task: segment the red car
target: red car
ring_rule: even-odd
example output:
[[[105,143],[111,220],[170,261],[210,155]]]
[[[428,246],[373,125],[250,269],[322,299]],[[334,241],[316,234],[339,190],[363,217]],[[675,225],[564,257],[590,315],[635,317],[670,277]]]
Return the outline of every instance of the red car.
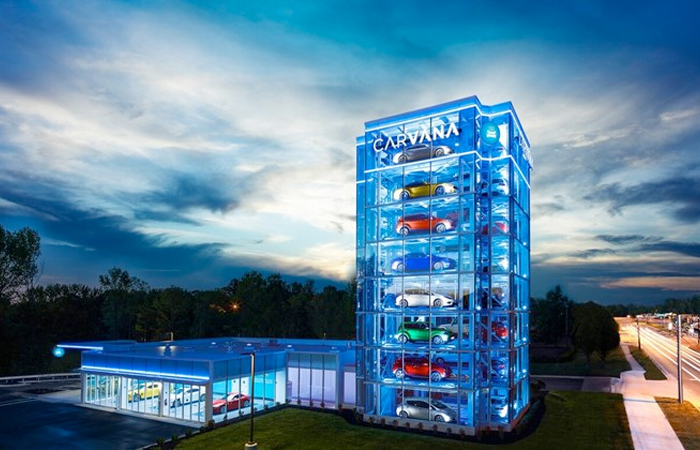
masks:
[[[395,360],[392,369],[394,376],[400,379],[406,376],[420,378],[430,378],[432,381],[437,382],[449,377],[452,373],[450,367],[444,364],[433,362],[431,364],[427,357],[404,357],[404,360],[399,359]]]
[[[492,322],[492,331],[494,335],[500,338],[506,338],[508,335],[508,329],[505,325],[504,323],[496,321],[497,322]]]
[[[488,224],[483,225],[482,230],[482,235],[488,235],[490,230],[490,233],[494,235],[504,234],[508,234],[509,228],[508,223],[504,221],[496,221],[491,224],[490,228]]]
[[[243,394],[235,393],[229,393],[225,399],[217,399],[213,401],[213,414],[222,414],[232,410],[236,410],[241,408],[250,406],[250,401],[249,397]]]
[[[491,325],[491,331],[494,336],[502,339],[507,338],[508,334],[508,329],[504,323],[499,321],[494,321]],[[481,332],[482,340],[486,343],[487,335],[486,328],[482,328]]]
[[[409,233],[422,232],[428,232],[432,230],[437,233],[442,233],[446,231],[453,230],[455,226],[454,222],[448,219],[441,218],[424,213],[408,215],[399,219],[396,228],[396,232],[404,236],[408,235]]]

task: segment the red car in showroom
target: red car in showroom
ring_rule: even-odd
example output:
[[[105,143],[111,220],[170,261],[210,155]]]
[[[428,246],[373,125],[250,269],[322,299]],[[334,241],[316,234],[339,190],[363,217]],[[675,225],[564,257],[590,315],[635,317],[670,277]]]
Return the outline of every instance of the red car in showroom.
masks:
[[[213,401],[213,414],[222,414],[228,411],[236,410],[241,408],[250,406],[250,401],[249,397],[243,394],[235,393],[229,393],[225,399],[217,399]]]
[[[405,216],[399,219],[396,228],[396,232],[404,236],[408,235],[409,233],[424,232],[428,232],[432,230],[436,233],[442,233],[454,229],[455,225],[453,221],[445,218],[440,218],[436,216],[425,213],[418,213]]]
[[[432,381],[437,382],[449,377],[452,373],[450,367],[444,364],[432,362],[426,357],[403,357],[405,358],[395,360],[393,364],[392,371],[395,377],[400,379],[406,376],[418,378],[430,378]]]

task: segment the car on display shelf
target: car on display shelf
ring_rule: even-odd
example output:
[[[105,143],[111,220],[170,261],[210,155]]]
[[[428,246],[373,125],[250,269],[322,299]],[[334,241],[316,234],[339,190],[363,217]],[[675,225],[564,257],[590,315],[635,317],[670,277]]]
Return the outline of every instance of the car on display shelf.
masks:
[[[508,334],[508,328],[503,322],[499,321],[493,321],[491,324],[491,331],[492,335],[498,338],[503,339],[507,338]],[[486,342],[487,338],[487,331],[486,324],[482,321],[481,333],[482,341]]]
[[[402,323],[399,327],[395,336],[398,341],[403,344],[409,342],[413,343],[418,342],[431,342],[435,345],[439,345],[447,343],[455,339],[458,335],[451,331],[437,327],[431,328],[429,324],[425,322],[412,322],[408,321]]]
[[[438,325],[439,327],[457,335],[459,335],[460,322],[458,317],[449,317],[449,322]],[[462,334],[463,338],[468,338],[470,331],[470,317],[462,317]]]
[[[394,200],[406,200],[412,198],[422,197],[434,195],[439,195],[450,194],[456,192],[454,184],[446,182],[444,183],[430,183],[426,181],[417,181],[408,184],[403,187],[394,191],[393,196]]]
[[[221,399],[217,399],[213,401],[212,405],[214,414],[222,414],[228,411],[238,410],[250,406],[250,398],[246,395],[238,393],[229,393],[225,398]]]
[[[446,218],[440,218],[434,215],[430,215],[426,213],[410,214],[399,219],[395,228],[397,233],[403,236],[407,236],[411,233],[422,232],[430,232],[431,230],[437,233],[442,233],[455,229],[455,222]]]
[[[490,372],[486,363],[480,361],[478,365],[481,370],[481,374],[483,379],[488,379],[490,373],[490,378],[496,380],[505,378],[507,374],[506,365],[505,360],[500,358],[495,358],[491,360],[490,367]]]
[[[128,391],[127,394],[127,400],[130,402],[134,401],[135,402],[148,398],[159,397],[161,389],[161,383],[155,382],[146,382],[142,383],[139,383],[135,388]]]
[[[405,418],[427,420],[438,422],[455,422],[457,419],[457,413],[452,409],[438,400],[419,397],[407,397],[396,407],[396,413],[398,417]]]
[[[507,337],[508,335],[508,329],[504,323],[500,321],[493,321],[491,325],[491,330],[493,335],[497,337],[502,339]]]
[[[179,387],[174,390],[165,401],[165,404],[171,407],[177,407],[188,403],[197,402],[201,402],[205,400],[206,394],[205,387],[201,386],[190,386],[186,387]]]
[[[435,362],[431,362],[427,357],[407,357],[400,359],[396,359],[393,364],[392,368],[392,372],[396,378],[401,379],[405,377],[418,378],[428,378],[434,382],[442,381],[452,375],[452,371],[449,366]]]
[[[452,269],[456,267],[456,261],[450,258],[427,254],[422,252],[413,252],[394,259],[391,264],[391,269],[396,272],[423,271],[427,271],[431,269],[438,271],[448,269]]]
[[[454,153],[454,152],[450,147],[442,145],[433,147],[428,144],[417,144],[405,148],[393,156],[393,160],[394,164],[400,164],[412,161],[416,161],[426,159],[433,157],[439,157]]]
[[[506,397],[499,396],[497,397],[495,396],[491,398],[491,416],[497,420],[500,421],[507,418],[508,414],[508,402]]]
[[[493,234],[491,235],[503,234],[507,234],[509,230],[509,226],[507,221],[503,220],[497,220],[492,222],[489,227],[489,224],[484,224],[481,231],[482,235]]]
[[[487,196],[491,195],[495,196],[502,195],[508,195],[509,191],[507,182],[503,179],[499,178],[491,179],[491,183],[485,180],[480,182],[480,191],[482,196]]]
[[[419,288],[408,288],[410,289],[405,289],[403,294],[398,294],[395,299],[396,306],[404,308],[411,307],[431,306],[436,307],[449,307],[455,305],[455,300],[449,296],[440,294]]]
[[[446,219],[451,221],[456,224],[460,221],[460,216],[458,211],[450,211],[445,217]],[[470,207],[464,207],[462,213],[461,220],[469,225],[470,219]]]

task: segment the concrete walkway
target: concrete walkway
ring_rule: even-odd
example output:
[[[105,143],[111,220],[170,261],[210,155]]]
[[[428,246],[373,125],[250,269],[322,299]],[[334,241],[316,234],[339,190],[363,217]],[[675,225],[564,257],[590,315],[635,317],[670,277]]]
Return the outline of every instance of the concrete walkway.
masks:
[[[651,381],[644,378],[644,370],[632,356],[627,345],[621,344],[622,349],[633,370],[621,373],[620,383],[614,386],[613,390],[623,395],[624,403],[635,450],[684,450],[683,446],[669,423],[660,407],[655,400],[654,396],[677,397],[677,389],[674,393],[675,383],[666,380],[658,381]]]

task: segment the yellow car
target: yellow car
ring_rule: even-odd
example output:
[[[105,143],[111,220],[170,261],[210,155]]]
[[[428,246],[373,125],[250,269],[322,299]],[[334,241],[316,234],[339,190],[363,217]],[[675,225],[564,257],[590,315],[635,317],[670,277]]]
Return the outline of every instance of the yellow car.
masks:
[[[426,181],[419,181],[407,184],[404,188],[394,190],[393,197],[396,200],[405,200],[412,198],[427,196],[448,194],[456,192],[455,186],[451,183],[429,183]]]
[[[156,382],[146,382],[146,383],[137,385],[137,388],[130,390],[127,395],[129,403],[130,402],[148,398],[156,397],[160,396],[161,384]]]

